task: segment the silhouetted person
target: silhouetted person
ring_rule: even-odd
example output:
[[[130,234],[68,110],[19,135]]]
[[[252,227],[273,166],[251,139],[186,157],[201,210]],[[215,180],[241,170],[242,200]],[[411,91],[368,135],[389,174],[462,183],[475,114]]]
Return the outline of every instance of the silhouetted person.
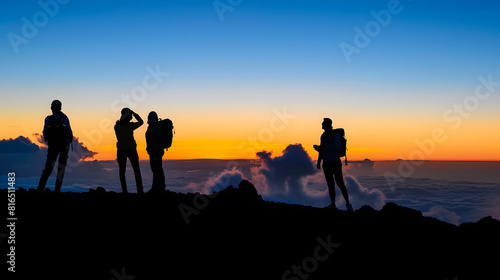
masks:
[[[123,108],[121,111],[121,118],[115,124],[114,128],[117,140],[116,147],[117,145],[117,159],[119,166],[119,173],[120,181],[123,193],[128,193],[125,175],[126,169],[127,158],[129,159],[133,168],[134,172],[137,189],[137,193],[141,194],[143,191],[142,179],[140,171],[138,154],[136,149],[137,145],[134,138],[133,131],[138,128],[144,123],[140,116],[128,108]],[[131,122],[133,116],[138,122]]]
[[[158,118],[157,112],[151,111],[148,116],[148,128],[146,132],[147,153],[150,157],[150,163],[151,169],[153,173],[153,178],[152,187],[150,192],[160,192],[165,190],[165,177],[162,165],[162,158],[164,154],[164,148],[161,141],[162,131],[162,125]]]
[[[317,164],[317,168],[321,170],[321,161],[323,161],[323,170],[329,190],[329,192],[331,203],[328,208],[336,209],[335,202],[335,184],[336,182],[346,202],[346,206],[347,210],[352,210],[352,206],[349,202],[348,192],[343,179],[341,160],[339,156],[340,144],[340,138],[339,134],[333,131],[332,120],[328,118],[324,118],[322,125],[324,132],[321,136],[321,140],[320,146],[314,145],[314,148],[319,152]]]
[[[59,193],[61,189],[68,157],[70,143],[72,142],[73,136],[68,117],[61,111],[62,107],[62,103],[58,100],[54,100],[51,104],[52,115],[45,117],[43,133],[44,139],[48,144],[47,157],[45,167],[40,178],[37,190],[42,191],[45,187],[48,179],[54,167],[57,158],[59,157],[55,187],[54,191]]]

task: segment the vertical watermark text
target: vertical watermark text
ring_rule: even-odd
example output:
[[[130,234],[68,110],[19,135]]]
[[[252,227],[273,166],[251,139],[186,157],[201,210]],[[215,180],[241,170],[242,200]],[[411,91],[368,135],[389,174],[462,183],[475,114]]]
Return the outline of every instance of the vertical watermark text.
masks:
[[[8,175],[8,190],[7,194],[8,198],[7,209],[8,213],[7,218],[7,228],[9,229],[8,238],[8,252],[7,256],[8,270],[11,272],[15,272],[16,266],[16,223],[17,219],[16,214],[15,188],[16,180],[15,173],[11,171]]]

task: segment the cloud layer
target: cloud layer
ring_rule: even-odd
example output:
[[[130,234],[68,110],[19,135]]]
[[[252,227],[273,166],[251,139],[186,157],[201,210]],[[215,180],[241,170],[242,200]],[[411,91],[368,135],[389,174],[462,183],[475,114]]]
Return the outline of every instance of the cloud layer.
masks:
[[[496,183],[473,182],[423,178],[406,178],[401,182],[397,182],[391,187],[383,175],[383,171],[377,169],[377,162],[375,168],[352,164],[343,167],[344,171],[344,179],[349,193],[350,201],[355,209],[367,204],[376,209],[380,209],[386,202],[392,202],[421,211],[426,216],[430,216],[454,224],[465,222],[476,221],[485,216],[490,215],[500,220],[500,184]],[[258,153],[258,159],[250,168],[250,172],[242,172],[243,168],[222,171],[202,185],[210,186],[219,181],[231,182],[234,187],[243,179],[248,179],[255,184],[258,192],[267,200],[277,201],[322,207],[329,205],[330,201],[328,191],[323,173],[315,169],[312,161],[306,154],[301,145],[297,144],[288,146],[283,152],[282,156],[273,156],[271,152],[263,151]],[[345,202],[338,188],[336,188],[336,206],[344,209]],[[390,168],[397,166],[397,162],[381,164]],[[437,169],[439,163],[433,163],[433,168]],[[442,167],[447,163],[441,163]]]
[[[281,156],[272,157],[272,153],[264,151],[257,153],[257,165],[252,172],[253,176],[252,181],[254,180],[260,193],[268,197],[294,201],[308,201],[308,197],[305,192],[304,187],[304,179],[319,172],[315,168],[310,157],[300,144],[288,145]]]
[[[221,190],[230,185],[236,187],[244,178],[253,182],[258,192],[266,200],[309,205],[320,207],[325,207],[331,203],[323,173],[315,168],[312,160],[304,149],[301,144],[287,146],[282,155],[273,157],[271,152],[263,151],[257,153],[258,158],[254,163],[249,176],[245,176],[242,171],[235,167],[230,170],[224,170],[217,175],[210,177],[205,183],[192,183],[187,187],[193,191],[198,191],[202,193],[208,193]],[[353,176],[346,175],[345,180],[351,202],[356,209],[367,204],[379,210],[384,204],[385,196],[380,190],[364,188]],[[336,203],[341,209],[345,203],[337,187]]]
[[[383,192],[377,189],[368,189],[362,186],[359,182],[354,176],[346,175],[345,178],[345,182],[348,189],[349,194],[349,198],[354,208],[359,208],[364,205],[369,205],[376,209],[380,209],[385,203],[386,198]],[[339,205],[341,200],[340,198],[337,198],[337,204]]]
[[[35,176],[40,175],[43,168],[44,167],[47,154],[47,147],[44,142],[40,142],[42,139],[39,134],[34,134],[35,139],[40,143],[37,144],[32,142],[28,137],[20,136],[15,139],[6,139],[0,140],[0,154],[2,154],[2,162],[0,162],[0,171],[4,174],[7,172],[15,172],[23,175],[23,177]],[[82,164],[84,160],[93,158],[96,153],[88,149],[83,143],[79,141],[79,138],[75,137],[69,154],[68,165],[68,170],[79,168],[88,168],[86,165]]]
[[[435,217],[453,224],[474,221],[489,215],[500,220],[500,184],[494,175],[498,169],[499,163],[474,163],[474,173],[485,174],[484,181],[477,175],[470,182],[456,179],[451,175],[463,176],[464,168],[471,165],[465,162],[463,168],[454,163],[449,164],[436,162],[425,163],[422,167],[432,171],[418,176],[434,176],[431,178],[409,177],[400,182],[395,182],[392,190],[383,175],[384,171],[397,169],[397,162],[375,162],[373,168],[353,163],[343,167],[344,177],[352,204],[356,209],[364,205],[369,205],[378,210],[385,202],[392,202],[422,211],[423,215]],[[222,190],[230,185],[237,186],[244,178],[254,183],[258,192],[267,200],[278,201],[323,207],[331,204],[323,173],[315,168],[313,162],[299,143],[287,147],[280,156],[274,156],[271,152],[263,151],[258,153],[258,159],[252,162],[248,161],[201,160],[187,161],[164,161],[167,188],[172,191],[209,193]],[[63,191],[81,191],[102,186],[108,190],[120,191],[117,161],[83,161],[95,154],[76,138],[64,182]],[[34,143],[27,138],[21,136],[15,139],[5,139],[0,141],[0,152],[2,159],[0,163],[0,180],[7,183],[6,172],[16,172],[16,182],[23,187],[36,187],[45,163],[47,150],[43,145]],[[148,190],[152,180],[151,172],[147,158],[140,162],[144,187]],[[135,192],[135,181],[129,163],[126,175],[130,191]],[[346,206],[340,192],[336,187],[336,205],[341,209]],[[50,177],[47,187],[53,188],[54,177]],[[442,169],[447,180],[436,178],[440,173]],[[1,187],[7,187],[5,183]]]
[[[28,138],[23,136],[20,136],[15,139],[9,138],[11,139],[6,139],[0,140],[0,154],[15,153],[23,153],[21,154],[30,153],[35,153],[39,152],[40,148],[35,144],[31,142],[32,141]]]

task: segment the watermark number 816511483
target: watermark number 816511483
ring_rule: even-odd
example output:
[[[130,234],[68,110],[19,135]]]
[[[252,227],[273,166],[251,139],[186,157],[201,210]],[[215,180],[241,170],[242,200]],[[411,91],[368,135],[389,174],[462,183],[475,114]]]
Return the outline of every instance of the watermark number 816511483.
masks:
[[[8,173],[8,203],[7,208],[8,212],[7,221],[7,227],[9,230],[8,239],[7,243],[11,246],[8,246],[7,263],[9,264],[8,269],[11,272],[15,272],[16,250],[15,246],[16,242],[16,223],[17,219],[15,210],[15,188],[16,180],[14,171],[13,172]]]

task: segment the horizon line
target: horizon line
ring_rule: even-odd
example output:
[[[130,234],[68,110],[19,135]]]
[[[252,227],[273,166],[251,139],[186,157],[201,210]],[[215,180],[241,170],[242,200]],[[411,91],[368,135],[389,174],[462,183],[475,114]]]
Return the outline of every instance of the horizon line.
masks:
[[[369,160],[372,162],[391,162],[404,161],[408,161],[439,162],[500,162],[500,159],[496,160],[449,160],[445,159],[431,160],[417,160],[395,159],[385,159],[383,160]],[[187,158],[185,159],[163,159],[163,161],[188,161],[193,160],[191,161],[198,160],[220,160],[227,161],[236,160],[234,161],[241,160],[239,161],[248,160],[259,160],[256,158],[251,159],[247,158],[191,158]],[[116,159],[102,160],[95,159],[91,160],[83,160],[86,162],[90,162],[99,161],[103,162],[108,161],[116,161]],[[348,163],[360,163],[364,162],[364,160],[348,160]],[[150,159],[138,159],[141,161],[146,161]]]

